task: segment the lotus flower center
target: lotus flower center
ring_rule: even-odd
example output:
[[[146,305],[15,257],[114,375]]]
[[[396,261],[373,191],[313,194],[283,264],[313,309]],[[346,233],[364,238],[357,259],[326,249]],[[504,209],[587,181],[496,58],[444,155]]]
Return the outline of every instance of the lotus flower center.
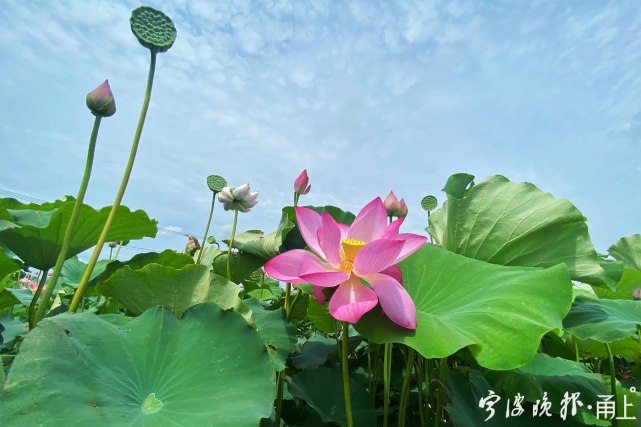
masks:
[[[341,244],[342,252],[342,258],[345,258],[350,261],[353,262],[358,252],[364,247],[366,243],[360,240],[352,239],[344,239]]]

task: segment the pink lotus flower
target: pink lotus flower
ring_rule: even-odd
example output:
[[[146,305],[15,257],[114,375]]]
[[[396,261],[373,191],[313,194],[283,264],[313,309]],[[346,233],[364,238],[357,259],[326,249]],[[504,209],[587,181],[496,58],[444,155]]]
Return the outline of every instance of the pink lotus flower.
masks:
[[[633,292],[633,294],[632,295],[634,300],[641,300],[641,288],[636,288]]]
[[[385,199],[383,203],[389,217],[405,218],[408,212],[408,208],[403,198],[399,201],[392,190]]]
[[[294,192],[300,195],[308,194],[311,189],[311,185],[309,185],[309,177],[305,168],[296,179],[294,183]]]
[[[295,207],[297,222],[303,238],[314,253],[304,250],[292,250],[279,255],[269,261],[264,267],[266,274],[275,279],[294,284],[313,283],[316,298],[324,304],[323,289],[338,286],[329,303],[329,312],[338,320],[354,323],[380,302],[383,311],[393,322],[408,329],[416,329],[416,311],[412,299],[402,286],[401,272],[396,264],[418,250],[426,242],[426,237],[408,233],[399,234],[398,230],[404,219],[398,219],[387,226],[387,214],[381,198],[376,198],[365,206],[359,213],[351,226],[338,223],[326,212],[321,215],[308,208]],[[361,279],[367,282],[369,286],[362,284]]]

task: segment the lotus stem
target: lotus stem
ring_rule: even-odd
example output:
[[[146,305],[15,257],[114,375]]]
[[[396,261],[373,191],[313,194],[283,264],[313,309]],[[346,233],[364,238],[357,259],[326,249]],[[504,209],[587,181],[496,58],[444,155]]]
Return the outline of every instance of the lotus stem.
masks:
[[[423,403],[423,357],[419,354],[417,357],[415,369],[418,385],[418,401],[419,411],[420,425],[423,427],[425,426],[425,413]]]
[[[227,261],[226,266],[227,264],[227,272],[228,280],[232,282],[231,271],[231,263],[232,249],[234,241],[237,224],[238,216],[238,210],[235,210],[234,219],[232,230],[231,234],[228,248]]]
[[[74,228],[82,206],[90,178],[91,174],[97,137],[102,117],[96,114],[90,139],[85,168],[83,177],[78,192],[71,216],[67,225],[60,252],[56,261],[49,284],[39,304],[33,324],[34,327],[43,317],[46,311],[49,307],[50,299],[61,273],[62,268],[66,260]]]
[[[349,338],[348,333],[349,324],[347,322],[343,322],[342,327],[342,342],[341,357],[342,377],[344,397],[345,406],[346,422],[347,427],[353,427],[351,400],[350,384],[348,360],[348,342]]]
[[[387,342],[384,346],[383,376],[384,384],[384,412],[383,427],[387,427],[389,418],[389,404],[390,386],[391,376],[392,354],[392,344]]]
[[[197,259],[196,264],[199,264],[201,260],[203,255],[208,233],[210,226],[214,210],[215,203],[216,197],[217,192],[212,192],[213,195],[208,219],[203,238],[201,241],[201,246],[199,254]]]
[[[36,323],[35,320],[36,312],[35,310],[37,301],[41,294],[43,288],[47,280],[47,274],[45,270],[41,270],[40,280],[37,288],[30,303],[28,311],[28,317],[29,329],[33,329]]]
[[[611,395],[614,396],[615,408],[618,400],[617,397],[616,376],[616,372],[614,362],[613,354],[610,347],[608,343],[605,343],[606,350],[608,355],[609,368],[610,372],[610,377]],[[618,421],[615,417],[612,421],[612,427],[618,427]]]
[[[156,53],[150,50],[151,58],[146,91],[137,127],[135,133],[126,169],[114,202],[109,215],[80,282],[74,296],[68,311],[72,313],[76,311],[83,297],[88,283],[99,257],[120,205],[126,189],[133,167],[145,120],[150,100],[156,63]]]
[[[406,411],[407,403],[408,399],[411,380],[411,375],[414,363],[414,349],[408,347],[408,358],[406,366],[405,375],[400,401],[399,418],[398,427],[405,427]]]
[[[280,427],[281,421],[282,402],[283,396],[284,383],[285,373],[285,369],[277,374],[277,398],[275,408],[275,414],[274,427]]]
[[[445,390],[445,386],[447,366],[447,358],[442,358],[439,362],[439,384],[440,388],[439,392],[436,397],[437,401],[435,419],[435,426],[438,427],[440,424],[443,417],[443,397]]]

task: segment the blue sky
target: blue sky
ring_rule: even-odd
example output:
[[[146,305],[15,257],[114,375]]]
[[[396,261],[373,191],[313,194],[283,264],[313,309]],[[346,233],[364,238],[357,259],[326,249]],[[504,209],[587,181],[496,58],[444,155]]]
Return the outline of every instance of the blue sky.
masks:
[[[159,57],[150,110],[124,204],[147,211],[163,228],[203,235],[211,194],[205,184],[207,174],[223,175],[232,186],[247,182],[260,193],[257,208],[239,218],[239,229],[275,230],[283,206],[292,203],[292,182],[302,169],[308,168],[313,190],[300,203],[317,205],[332,204],[354,212],[371,199],[393,191],[411,207],[404,231],[422,232],[427,220],[418,203],[423,196],[434,193],[443,202],[442,188],[449,174],[468,171],[479,179],[499,173],[514,181],[529,181],[559,197],[568,198],[586,215],[595,247],[602,252],[620,237],[641,232],[641,9],[636,1],[530,1],[445,2],[379,1],[185,1],[145,2],[171,16],[179,33],[174,47]],[[81,178],[93,119],[84,103],[85,94],[108,78],[117,101],[117,114],[103,121],[96,151],[96,161],[86,201],[96,207],[111,205],[123,171],[143,97],[149,55],[130,32],[128,18],[139,2],[106,0],[31,2],[5,0],[0,11],[0,147],[0,189],[49,200],[76,193]],[[161,232],[157,239],[131,243],[144,249],[184,248],[185,237]],[[233,215],[217,207],[210,235],[227,239]]]

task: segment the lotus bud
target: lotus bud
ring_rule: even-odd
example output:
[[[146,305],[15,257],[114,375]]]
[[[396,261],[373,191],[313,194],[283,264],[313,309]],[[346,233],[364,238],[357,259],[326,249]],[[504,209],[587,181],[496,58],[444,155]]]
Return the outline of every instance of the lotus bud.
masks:
[[[89,108],[94,115],[101,117],[108,117],[113,115],[116,111],[116,107],[114,98],[107,79],[103,83],[87,95],[86,100],[87,107]]]
[[[388,195],[383,202],[388,216],[391,217],[405,218],[407,216],[408,208],[406,204],[402,198],[400,202],[392,191]]]
[[[399,207],[397,215],[398,218],[404,218],[407,216],[408,212],[408,207],[403,198],[399,201]]]
[[[387,196],[383,202],[385,208],[388,216],[396,216],[397,206],[399,202],[397,198],[391,190],[388,196]]]
[[[311,185],[309,185],[309,177],[305,168],[296,179],[294,183],[294,189],[296,194],[301,195],[308,194],[311,189]]]
[[[641,288],[636,288],[633,292],[633,294],[632,295],[634,300],[641,300]]]

